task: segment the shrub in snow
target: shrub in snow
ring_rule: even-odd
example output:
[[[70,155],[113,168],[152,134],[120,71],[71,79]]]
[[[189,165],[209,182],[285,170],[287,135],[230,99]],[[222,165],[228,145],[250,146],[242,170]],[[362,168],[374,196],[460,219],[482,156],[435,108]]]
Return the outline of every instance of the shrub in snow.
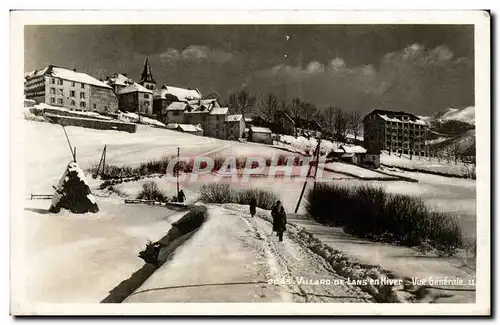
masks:
[[[142,185],[142,191],[138,194],[137,198],[140,199],[151,200],[161,202],[167,202],[168,200],[167,196],[162,192],[155,181],[148,181]]]
[[[76,162],[70,162],[67,167],[62,177],[59,182],[53,197],[49,211],[53,213],[58,213],[61,208],[66,209],[74,213],[85,213],[90,212],[95,213],[99,211],[95,198],[91,192],[90,188],[87,183],[84,173],[80,168]]]
[[[203,184],[200,188],[200,201],[206,203],[216,203],[220,204],[227,203],[236,203],[234,197],[233,192],[228,184],[224,184],[212,183],[210,184]]]
[[[280,198],[274,193],[266,190],[260,189],[246,189],[244,190],[239,190],[236,194],[237,200],[239,204],[249,205],[252,198],[255,198],[257,202],[257,207],[268,210],[271,210],[276,202]]]
[[[411,247],[416,247],[422,251],[429,251],[431,247],[441,255],[454,255],[463,245],[461,230],[456,217],[442,213],[430,211],[421,199],[405,195],[395,195],[386,193],[383,188],[366,185],[362,186],[351,187],[328,184],[317,184],[316,189],[309,190],[306,195],[306,210],[311,217],[321,223],[328,225],[343,226],[345,232],[359,237]],[[424,243],[428,247],[423,247]]]
[[[252,197],[256,198],[257,203],[257,207],[264,209],[270,210],[279,198],[277,195],[269,191],[258,189],[245,189],[235,190],[230,188],[229,184],[221,184],[214,183],[210,184],[205,184],[200,187],[200,201],[207,203],[219,203],[217,204],[233,203],[249,205]]]

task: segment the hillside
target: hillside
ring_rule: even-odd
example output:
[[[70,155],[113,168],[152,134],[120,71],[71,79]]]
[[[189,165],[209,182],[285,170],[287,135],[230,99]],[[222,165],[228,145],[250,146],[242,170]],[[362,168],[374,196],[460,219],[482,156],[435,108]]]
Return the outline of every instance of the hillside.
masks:
[[[427,136],[428,143],[431,151],[444,153],[449,152],[453,153],[456,151],[459,156],[475,156],[475,108],[472,106],[459,109],[449,108],[445,110],[428,117],[422,117],[430,126]]]
[[[458,155],[463,156],[476,156],[476,147],[475,149],[476,139],[475,130],[469,130],[464,133],[454,137],[449,138],[441,142],[436,143],[431,146],[431,150],[436,150],[442,152],[451,152],[452,154],[456,151]]]

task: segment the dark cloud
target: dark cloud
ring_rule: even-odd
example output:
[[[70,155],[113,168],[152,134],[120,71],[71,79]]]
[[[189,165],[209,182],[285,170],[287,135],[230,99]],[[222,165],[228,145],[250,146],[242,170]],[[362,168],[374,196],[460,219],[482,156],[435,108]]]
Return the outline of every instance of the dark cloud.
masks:
[[[290,100],[294,97],[300,97],[321,107],[330,106],[339,106],[349,110],[360,110],[365,112],[376,107],[413,111],[419,114],[430,114],[437,110],[450,107],[462,107],[474,105],[473,76],[473,64],[469,59],[461,58],[455,59],[454,54],[447,46],[443,45],[428,49],[419,44],[412,44],[398,51],[386,53],[380,60],[376,69],[372,64],[349,67],[342,58],[336,57],[325,63],[311,61],[303,67],[282,64],[254,73],[247,78],[242,86],[256,93],[274,92],[280,97]]]

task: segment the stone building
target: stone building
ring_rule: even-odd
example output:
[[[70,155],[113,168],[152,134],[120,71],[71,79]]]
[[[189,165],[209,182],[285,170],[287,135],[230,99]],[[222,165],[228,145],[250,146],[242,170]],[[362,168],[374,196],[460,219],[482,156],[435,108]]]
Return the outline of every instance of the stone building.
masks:
[[[25,98],[34,100],[38,103],[44,103],[53,106],[57,106],[79,111],[114,112],[118,110],[118,99],[111,86],[87,74],[64,68],[49,65],[48,67],[30,72],[25,74]]]

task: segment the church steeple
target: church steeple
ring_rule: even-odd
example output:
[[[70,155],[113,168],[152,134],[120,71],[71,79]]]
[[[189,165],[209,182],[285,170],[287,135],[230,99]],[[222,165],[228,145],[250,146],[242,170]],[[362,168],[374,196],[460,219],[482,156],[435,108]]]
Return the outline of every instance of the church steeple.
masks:
[[[153,91],[156,87],[156,82],[153,77],[152,75],[151,68],[148,61],[148,57],[146,57],[143,70],[141,76],[139,83],[140,84],[147,88]]]

